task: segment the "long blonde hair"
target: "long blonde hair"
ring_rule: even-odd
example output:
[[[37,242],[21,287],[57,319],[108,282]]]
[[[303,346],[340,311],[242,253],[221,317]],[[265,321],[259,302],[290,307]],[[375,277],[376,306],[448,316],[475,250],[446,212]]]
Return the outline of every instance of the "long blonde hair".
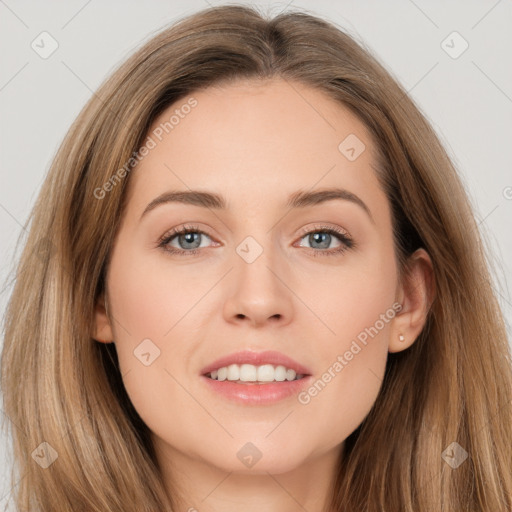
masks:
[[[269,20],[254,8],[232,5],[205,9],[160,32],[122,64],[91,98],[70,129],[58,151],[26,225],[28,234],[18,265],[13,292],[6,311],[4,345],[1,362],[4,410],[10,421],[3,422],[13,439],[15,466],[12,483],[17,510],[46,511],[132,512],[173,510],[174,499],[164,487],[147,428],[134,409],[124,388],[113,344],[97,343],[92,336],[95,303],[105,290],[105,274],[115,236],[124,210],[131,167],[124,167],[143,144],[153,119],[172,103],[186,98],[195,91],[225,81],[279,77],[318,89],[349,108],[368,126],[380,154],[378,176],[392,207],[396,253],[402,269],[415,248],[424,247],[432,259],[437,293],[422,332],[410,349],[389,355],[382,388],[370,413],[347,439],[332,489],[331,510],[342,512],[379,511],[512,511],[512,365],[503,317],[493,289],[488,260],[464,187],[437,136],[408,94],[367,50],[336,26],[304,12],[287,12]],[[447,464],[441,454],[456,441],[469,456],[457,469]],[[45,469],[35,462],[38,455],[54,459],[50,446],[59,457]]]

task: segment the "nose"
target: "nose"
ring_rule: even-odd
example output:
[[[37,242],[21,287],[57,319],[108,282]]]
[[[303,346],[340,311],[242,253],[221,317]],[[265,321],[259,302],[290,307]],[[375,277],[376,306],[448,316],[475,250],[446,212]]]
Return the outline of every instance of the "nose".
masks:
[[[289,274],[284,268],[285,266],[277,263],[276,259],[272,260],[266,255],[268,251],[264,250],[262,254],[254,261],[249,263],[237,255],[234,259],[235,268],[229,273],[232,286],[228,287],[228,295],[225,301],[223,314],[227,322],[244,323],[256,328],[261,327],[269,323],[283,325],[288,324],[291,320],[293,312],[293,293],[287,283],[290,279]]]

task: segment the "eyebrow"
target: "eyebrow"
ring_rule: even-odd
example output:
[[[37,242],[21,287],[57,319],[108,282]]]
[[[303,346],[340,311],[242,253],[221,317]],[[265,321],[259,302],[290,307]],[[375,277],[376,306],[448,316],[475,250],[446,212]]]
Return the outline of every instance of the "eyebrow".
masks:
[[[227,202],[225,198],[219,194],[198,190],[189,190],[187,191],[168,191],[160,195],[154,199],[147,205],[140,218],[141,219],[149,212],[161,204],[176,203],[186,204],[218,210],[227,210]],[[312,192],[309,192],[300,190],[290,195],[285,206],[291,209],[305,208],[311,206],[334,200],[342,200],[349,201],[357,205],[363,209],[374,224],[374,220],[368,206],[355,194],[345,189],[339,188],[328,188]]]

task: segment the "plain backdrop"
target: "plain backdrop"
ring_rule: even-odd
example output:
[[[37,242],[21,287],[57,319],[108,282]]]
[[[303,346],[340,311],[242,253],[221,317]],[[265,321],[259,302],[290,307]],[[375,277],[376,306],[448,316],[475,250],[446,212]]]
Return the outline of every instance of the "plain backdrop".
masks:
[[[510,258],[512,254],[512,68],[510,64],[512,45],[512,3],[508,1],[443,1],[395,0],[386,2],[347,0],[338,1],[299,0],[291,2],[237,2],[256,4],[273,16],[284,10],[303,10],[326,18],[344,29],[370,50],[405,87],[436,130],[462,176],[474,206],[479,225],[497,265],[495,284],[510,332],[512,308],[509,286],[512,281]],[[15,244],[38,194],[55,152],[71,123],[88,99],[111,71],[137,48],[165,26],[206,7],[227,3],[210,0],[178,1],[151,0],[147,2],[83,0],[58,1],[0,0],[0,43],[2,63],[0,67],[0,242],[0,313],[2,317],[12,289],[12,274],[16,260]],[[10,470],[10,451],[8,441],[0,437],[0,510],[7,503],[12,490],[7,478]],[[52,44],[59,47],[45,59],[41,53],[52,49]]]

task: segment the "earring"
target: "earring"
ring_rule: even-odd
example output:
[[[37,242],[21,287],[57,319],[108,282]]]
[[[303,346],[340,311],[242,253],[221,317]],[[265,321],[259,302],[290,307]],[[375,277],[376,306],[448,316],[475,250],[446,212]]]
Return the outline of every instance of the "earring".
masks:
[[[405,339],[403,335],[401,333],[399,336],[399,341],[401,342],[405,341]]]

